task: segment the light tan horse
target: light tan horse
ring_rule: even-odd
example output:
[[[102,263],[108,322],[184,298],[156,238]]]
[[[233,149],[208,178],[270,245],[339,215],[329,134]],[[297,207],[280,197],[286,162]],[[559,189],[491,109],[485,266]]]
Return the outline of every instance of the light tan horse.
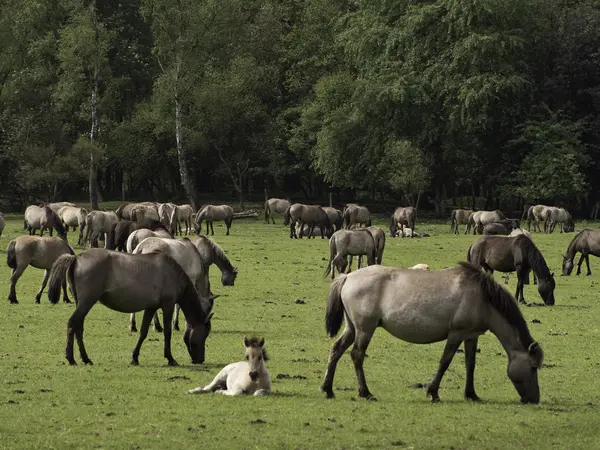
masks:
[[[417,210],[413,207],[398,207],[394,212],[391,221],[390,229],[390,233],[392,237],[396,237],[399,233],[401,237],[404,237],[404,225],[411,229],[411,233],[410,238],[414,237],[414,233],[417,215]]]
[[[499,210],[492,211],[478,211],[474,212],[472,216],[473,226],[473,234],[483,234],[483,229],[486,225],[506,219],[505,215]]]
[[[192,229],[193,217],[194,212],[192,206],[188,204],[182,205],[176,205],[171,214],[169,222],[169,229],[173,235],[177,234],[182,235],[182,230],[181,223],[185,223],[185,235],[188,235],[192,233]]]
[[[84,247],[88,243],[93,247],[98,247],[98,238],[102,235],[104,235],[105,248],[108,241],[108,236],[111,232],[112,228],[116,225],[119,220],[116,213],[112,212],[98,211],[91,211],[86,218],[86,227],[87,229],[85,238],[83,242]]]
[[[465,234],[468,234],[469,217],[474,211],[466,209],[454,209],[451,214],[451,233],[459,234],[458,225],[465,225]]]
[[[274,218],[273,216],[275,213],[283,215],[286,211],[291,205],[290,201],[285,199],[275,198],[269,198],[265,203],[265,223],[269,223],[269,219],[271,219],[272,223],[275,224]]]
[[[376,264],[377,252],[372,234],[367,229],[349,230],[344,230],[336,231],[329,240],[330,256],[324,276],[331,274],[331,278],[334,279],[336,267],[340,273],[344,273],[348,264],[348,256],[355,256],[366,255],[368,265]],[[359,258],[358,268],[361,269],[361,261]]]
[[[77,206],[73,203],[69,202],[56,202],[52,203],[48,203],[43,206],[47,206],[54,211],[54,212],[58,214],[59,210],[64,207],[67,206],[73,207]]]
[[[160,222],[167,228],[169,228],[171,215],[176,205],[172,203],[161,203],[158,208],[158,214]]]
[[[327,214],[333,231],[337,231],[343,228],[343,212],[335,208],[331,207],[323,207],[323,209]],[[334,225],[336,230],[333,230]]]
[[[131,215],[133,210],[134,209],[139,206],[145,206],[156,209],[156,213],[158,214],[158,207],[157,203],[153,202],[141,202],[137,203],[129,203],[119,206],[115,212],[118,218],[128,220],[134,220]]]
[[[376,251],[376,264],[382,264],[382,260],[383,254],[385,247],[386,238],[385,231],[380,228],[374,226],[370,226],[365,229],[372,235],[375,245]],[[362,267],[362,255],[359,255],[359,267]],[[354,256],[350,256],[349,269],[352,267],[353,257]]]
[[[57,214],[48,206],[40,207],[35,205],[31,205],[25,210],[24,221],[24,228],[28,230],[30,235],[35,235],[36,230],[40,228],[40,234],[42,237],[44,232],[47,228],[51,237],[53,234],[53,229],[55,229],[60,237],[66,240],[66,230]]]
[[[534,231],[541,231],[540,223],[544,222],[545,224],[546,218],[546,213],[547,209],[552,207],[545,205],[540,204],[532,206],[528,209],[527,215],[528,227],[528,231],[531,231],[531,223],[533,220],[533,225]]]
[[[563,208],[550,207],[545,211],[546,219],[544,225],[546,233],[552,233],[554,230],[558,223],[560,227],[560,233],[567,232],[574,232],[574,222],[570,213]]]
[[[206,266],[207,274],[208,274],[211,265],[214,264],[218,267],[222,274],[221,279],[222,286],[233,286],[238,273],[237,268],[234,268],[221,247],[215,242],[205,236],[199,236],[199,237],[191,240],[198,250],[202,259]]]
[[[62,206],[58,211],[58,215],[67,230],[72,227],[74,232],[78,227],[79,229],[78,245],[82,245],[83,233],[86,225],[86,218],[88,213],[85,208],[81,208],[70,206]]]
[[[229,235],[233,219],[233,209],[227,205],[207,205],[198,212],[195,220],[196,234],[200,235],[202,221],[206,219],[206,226],[207,230],[206,233],[208,236],[209,230],[209,225],[213,236],[214,234],[213,221],[224,221],[226,226],[226,235]]]
[[[138,205],[131,210],[131,220],[138,222],[141,222],[145,220],[152,220],[159,221],[159,216],[157,207],[152,207],[144,205]]]
[[[55,261],[62,255],[67,254],[74,254],[73,249],[63,239],[56,237],[24,236],[20,236],[9,243],[7,250],[7,266],[12,269],[10,293],[8,298],[11,304],[17,304],[16,285],[18,280],[29,265],[35,268],[45,270],[43,280],[40,288],[35,298],[35,303],[40,303],[40,299],[48,280],[50,270]],[[66,303],[70,303],[67,293],[66,282],[63,286],[63,299]]]
[[[369,210],[365,206],[361,206],[353,203],[350,203],[345,205],[343,212],[344,225],[346,229],[349,229],[357,227],[361,225],[365,227],[371,226],[371,219]]]
[[[127,253],[132,253],[133,251],[138,245],[141,242],[145,239],[151,237],[156,237],[161,238],[172,239],[171,235],[167,230],[160,229],[153,231],[145,228],[135,230],[128,236],[126,244],[126,249]]]
[[[262,396],[271,394],[271,378],[265,363],[269,358],[264,347],[264,339],[259,339],[255,337],[249,339],[247,336],[244,340],[244,344],[246,348],[246,361],[229,364],[218,373],[211,383],[204,387],[200,387],[187,391],[187,394],[216,393],[233,396],[246,395]]]

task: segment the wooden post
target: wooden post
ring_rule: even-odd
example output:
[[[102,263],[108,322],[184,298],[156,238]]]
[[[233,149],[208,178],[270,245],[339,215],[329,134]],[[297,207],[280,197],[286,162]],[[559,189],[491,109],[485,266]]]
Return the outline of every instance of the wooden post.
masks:
[[[333,207],[332,202],[332,194],[333,186],[329,186],[329,207]]]

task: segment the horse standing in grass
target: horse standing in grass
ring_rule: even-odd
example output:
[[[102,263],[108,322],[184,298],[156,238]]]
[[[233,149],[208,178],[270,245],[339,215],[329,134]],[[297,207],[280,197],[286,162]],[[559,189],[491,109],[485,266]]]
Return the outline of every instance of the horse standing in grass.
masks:
[[[416,208],[412,207],[398,207],[392,216],[390,228],[390,233],[392,237],[396,237],[398,234],[398,229],[400,229],[400,233],[401,237],[404,237],[404,225],[411,229],[411,239],[414,235],[414,231],[417,217],[417,212]]]
[[[209,393],[213,392],[231,396],[244,395],[250,395],[259,396],[271,394],[271,378],[265,363],[269,358],[264,347],[264,339],[259,339],[255,337],[248,339],[247,336],[244,340],[244,344],[246,348],[246,361],[234,363],[228,365],[220,371],[210,384],[204,387],[200,387],[187,391],[187,394],[194,394]]]
[[[62,224],[60,219],[56,213],[48,206],[40,207],[35,205],[31,205],[25,210],[24,221],[24,229],[28,230],[30,235],[35,235],[36,230],[40,228],[40,235],[43,236],[44,230],[48,229],[51,237],[53,234],[53,229],[55,229],[60,238],[67,240],[66,230]]]
[[[115,212],[95,211],[91,211],[86,218],[86,227],[87,229],[85,238],[83,242],[84,247],[88,243],[90,243],[91,247],[98,247],[98,239],[102,234],[104,237],[105,248],[108,242],[108,236],[119,220]]]
[[[296,225],[299,224],[301,228],[307,223],[311,228],[308,236],[312,235],[314,227],[318,226],[321,231],[321,236],[323,240],[325,237],[326,230],[331,227],[331,222],[329,221],[329,217],[322,207],[315,205],[307,205],[296,203],[289,207],[284,214],[284,226],[290,225],[290,238],[294,238],[303,237],[296,234]]]
[[[375,264],[382,264],[382,259],[385,247],[386,238],[385,231],[380,228],[373,226],[371,226],[364,229],[369,232],[373,238],[375,245],[376,257]],[[362,267],[362,255],[358,255],[358,260],[359,268]],[[353,256],[350,254],[349,269],[351,269],[353,260]]]
[[[132,253],[136,246],[145,239],[150,237],[154,237],[170,239],[174,237],[167,231],[162,229],[152,231],[146,228],[141,229],[135,230],[131,233],[127,239],[126,245],[126,249],[127,253]]]
[[[18,280],[29,265],[35,268],[45,270],[43,280],[40,288],[35,298],[35,303],[39,304],[43,291],[47,284],[50,270],[55,261],[61,256],[65,254],[69,254],[74,255],[73,249],[64,240],[57,237],[20,236],[9,243],[7,250],[7,266],[12,269],[10,292],[8,298],[11,304],[18,304],[16,292],[16,285]],[[70,303],[67,293],[66,281],[63,285],[63,299],[65,303]]]
[[[276,213],[283,215],[286,211],[291,205],[290,201],[285,199],[275,198],[269,198],[265,203],[265,223],[269,223],[269,218],[274,225],[275,223],[273,215]]]
[[[367,265],[372,265],[376,263],[377,253],[377,249],[372,234],[366,229],[358,230],[340,230],[334,233],[329,242],[330,252],[330,256],[324,276],[331,274],[331,278],[334,279],[335,273],[335,267],[340,273],[344,273],[348,264],[348,256],[354,256],[367,255]],[[359,270],[361,267],[361,260],[359,260]]]
[[[202,221],[206,219],[206,235],[209,235],[209,225],[213,236],[214,234],[213,221],[224,221],[226,228],[226,235],[229,235],[233,219],[233,209],[227,205],[207,205],[197,213],[195,221],[196,234],[199,235],[202,227]]]
[[[463,225],[468,226],[468,222],[470,214],[474,211],[470,210],[464,209],[454,209],[451,214],[451,227],[450,231],[455,234],[459,234],[458,226]],[[467,234],[467,228],[465,228],[465,234]]]
[[[158,216],[158,205],[153,202],[141,202],[139,203],[131,203],[123,204],[116,209],[115,213],[119,219],[130,220],[136,220],[132,218],[132,213],[134,209],[140,206],[144,206],[155,209]]]
[[[238,273],[237,269],[233,267],[231,263],[220,246],[206,236],[201,236],[191,240],[198,250],[207,270],[207,276],[211,265],[214,264],[218,267],[222,274],[221,277],[221,282],[223,286],[233,286]]]
[[[52,203],[48,203],[41,205],[40,206],[40,207],[47,206],[51,209],[56,213],[58,213],[60,209],[66,206],[75,207],[75,204],[70,202],[56,202]]]
[[[587,267],[587,276],[592,275],[589,262],[589,254],[600,258],[600,230],[596,230],[584,229],[574,236],[567,249],[566,253],[563,257],[563,262],[562,271],[564,276],[568,276],[571,274],[574,267],[574,259],[577,253],[581,253],[576,274],[580,276],[582,263],[584,259]]]
[[[343,215],[342,211],[332,207],[323,207],[323,211],[324,210],[328,216],[332,229],[332,232],[342,229],[343,225]],[[334,225],[336,230],[333,230]]]
[[[68,321],[67,333],[66,358],[70,365],[76,364],[73,354],[74,336],[77,340],[82,361],[86,364],[93,364],[86,352],[83,340],[84,321],[87,314],[98,301],[113,310],[126,313],[145,311],[138,342],[132,354],[131,365],[138,365],[140,349],[147,335],[152,318],[158,309],[162,309],[165,320],[164,331],[164,355],[170,366],[178,365],[171,352],[171,320],[176,303],[180,305],[184,312],[189,326],[183,338],[193,363],[203,363],[205,358],[205,341],[210,332],[210,315],[208,310],[204,309],[197,292],[189,278],[180,265],[167,255],[158,252],[146,255],[134,255],[109,251],[101,249],[91,249],[78,255],[64,255],[58,258],[52,268],[48,293],[49,300],[54,304],[58,302],[60,287],[68,279],[77,306]]]
[[[482,268],[487,272],[491,273],[495,270],[506,273],[516,271],[518,279],[515,297],[522,303],[526,303],[523,296],[523,285],[529,283],[529,272],[533,271],[538,280],[538,292],[546,305],[555,305],[554,293],[555,285],[554,274],[550,272],[545,260],[540,252],[531,239],[524,235],[514,237],[484,236],[477,241],[469,248],[467,259],[477,267]]]
[[[167,229],[170,225],[170,221],[171,215],[176,205],[172,203],[161,203],[158,208],[158,215],[159,219]]]
[[[345,229],[350,229],[361,225],[365,227],[371,226],[371,219],[369,210],[364,206],[356,205],[358,204],[348,203],[344,208],[343,213],[344,225]]]
[[[543,362],[543,352],[538,343],[534,341],[516,302],[493,278],[470,264],[461,263],[457,268],[435,271],[408,270],[375,265],[347,275],[342,275],[332,283],[327,301],[325,321],[327,331],[332,338],[337,334],[345,317],[346,327],[331,349],[326,374],[321,388],[328,398],[334,397],[333,382],[338,361],[350,345],[354,344],[351,354],[357,376],[359,397],[376,400],[367,387],[363,367],[365,353],[376,329],[382,327],[395,337],[412,343],[425,344],[446,340],[445,348],[436,374],[426,390],[433,402],[439,401],[438,389],[443,376],[459,347],[464,340],[466,371],[465,398],[475,401],[479,400],[474,388],[474,375],[478,337],[489,329],[499,339],[508,356],[508,375],[521,398],[521,403],[539,403],[540,395],[537,373]]]
[[[533,220],[533,225],[534,231],[541,231],[540,223],[544,222],[545,224],[546,218],[546,213],[547,209],[552,208],[545,205],[539,205],[534,205],[529,207],[527,214],[528,227],[528,231],[531,231],[531,223]]]
[[[85,228],[86,224],[86,218],[88,214],[87,210],[84,208],[79,208],[71,206],[64,206],[59,209],[57,213],[63,224],[66,230],[68,231],[69,227],[72,227],[74,232],[78,227],[79,229],[78,245],[81,245],[83,240],[83,232]]]
[[[169,224],[169,230],[174,236],[178,234],[183,235],[181,225],[182,221],[185,225],[185,235],[192,234],[193,212],[194,212],[192,206],[188,204],[182,205],[176,205],[173,210],[170,217]]]
[[[478,211],[474,212],[472,216],[473,228],[473,232],[474,236],[477,233],[482,234],[484,226],[495,222],[499,222],[506,219],[503,213],[499,210],[495,210],[493,211]]]
[[[108,239],[106,243],[106,248],[111,250],[126,251],[127,247],[127,240],[130,234],[135,230],[146,229],[153,231],[161,230],[169,236],[167,237],[173,237],[162,223],[156,220],[150,219],[146,219],[142,221],[135,221],[121,220],[115,224],[108,235]]]
[[[560,226],[560,233],[566,232],[570,232],[574,231],[574,223],[571,214],[563,208],[550,207],[545,211],[546,219],[544,225],[545,232],[549,234],[553,232],[557,224],[561,225]]]

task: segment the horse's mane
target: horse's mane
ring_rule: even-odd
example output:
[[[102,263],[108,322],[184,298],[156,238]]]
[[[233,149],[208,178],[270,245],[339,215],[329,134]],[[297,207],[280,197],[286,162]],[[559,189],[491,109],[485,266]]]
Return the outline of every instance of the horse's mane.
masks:
[[[512,327],[518,330],[521,343],[527,350],[534,341],[530,333],[524,318],[515,299],[501,285],[496,282],[492,276],[484,272],[470,263],[464,262],[459,262],[465,276],[469,279],[478,282],[485,295],[486,298],[490,303],[507,321]]]
[[[527,260],[529,265],[538,276],[540,275],[543,277],[547,276],[550,272],[546,262],[542,254],[530,238],[523,234],[521,234],[514,237],[515,240],[527,256]]]
[[[205,236],[200,236],[211,248],[216,260],[220,261],[218,265],[222,264],[224,269],[229,272],[236,272],[236,270],[231,263],[225,254],[222,248],[215,242]]]
[[[573,250],[576,244],[579,240],[581,237],[582,233],[589,231],[590,230],[586,228],[575,234],[567,249],[567,256],[570,257],[569,255],[572,253],[574,258],[576,252]]]

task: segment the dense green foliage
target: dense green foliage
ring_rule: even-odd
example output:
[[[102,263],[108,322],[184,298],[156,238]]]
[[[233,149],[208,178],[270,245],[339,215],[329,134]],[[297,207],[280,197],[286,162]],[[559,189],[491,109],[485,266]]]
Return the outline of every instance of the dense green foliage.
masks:
[[[106,1],[84,0],[3,0],[0,4],[0,200],[7,204],[87,196],[90,159],[98,166],[97,179],[101,198],[195,199],[199,192],[215,191],[236,192],[241,197],[267,189],[274,194],[315,197],[331,189],[393,196],[414,203],[424,194],[420,207],[437,209],[469,196],[481,206],[519,207],[522,201],[564,203],[574,209],[598,197],[600,109],[600,8],[595,0],[398,0],[203,0],[197,1],[147,0]]]

